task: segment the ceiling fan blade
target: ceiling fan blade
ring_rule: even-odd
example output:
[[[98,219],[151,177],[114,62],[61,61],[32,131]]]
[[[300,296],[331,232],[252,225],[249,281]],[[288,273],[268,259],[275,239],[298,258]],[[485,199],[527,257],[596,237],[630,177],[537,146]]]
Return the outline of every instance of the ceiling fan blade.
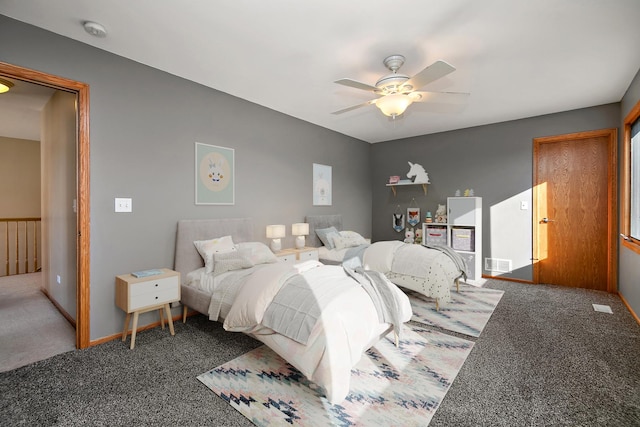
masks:
[[[421,91],[412,92],[412,94],[420,95],[419,99],[414,100],[414,102],[418,102],[454,104],[462,104],[466,102],[470,95],[470,93],[462,92],[435,92]]]
[[[338,80],[334,82],[338,84],[339,84],[358,89],[369,91],[377,91],[378,89],[374,86],[348,78]]]
[[[414,89],[418,89],[434,81],[447,75],[456,70],[453,66],[441,60],[439,60],[427,67],[411,78],[404,85],[411,85]]]
[[[364,103],[353,106],[340,110],[334,112],[331,114],[338,115],[347,112],[366,106],[370,105],[375,104],[376,100],[377,99],[373,99],[368,101]]]

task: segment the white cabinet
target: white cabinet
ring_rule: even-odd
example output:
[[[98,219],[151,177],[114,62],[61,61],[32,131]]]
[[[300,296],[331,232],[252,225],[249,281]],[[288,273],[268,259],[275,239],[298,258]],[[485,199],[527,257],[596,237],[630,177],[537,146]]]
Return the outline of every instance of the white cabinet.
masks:
[[[122,336],[122,341],[126,340],[128,332],[131,312],[133,315],[133,320],[130,349],[134,349],[139,314],[156,310],[160,310],[160,323],[164,330],[164,318],[161,310],[165,311],[171,335],[175,335],[170,309],[170,303],[180,301],[180,273],[164,268],[160,274],[146,277],[136,277],[130,274],[116,276],[116,305],[122,309],[126,314]]]
[[[284,262],[292,264],[298,263],[310,260],[318,260],[319,256],[318,249],[310,247],[305,247],[299,249],[295,248],[289,249],[285,249],[276,253],[277,258],[280,262]]]
[[[451,247],[465,259],[468,269],[468,279],[474,281],[481,279],[482,271],[482,197],[448,197],[447,202],[447,223],[423,223],[423,245],[440,245],[445,244]]]

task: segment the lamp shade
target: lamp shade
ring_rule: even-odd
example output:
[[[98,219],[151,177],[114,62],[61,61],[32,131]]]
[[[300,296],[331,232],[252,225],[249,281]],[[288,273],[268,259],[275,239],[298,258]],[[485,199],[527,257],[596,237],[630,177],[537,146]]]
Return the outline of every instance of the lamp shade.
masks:
[[[384,115],[395,118],[397,116],[403,114],[407,107],[413,103],[413,99],[409,95],[396,93],[384,96],[376,100],[376,106],[381,110]]]
[[[286,233],[286,229],[285,225],[268,225],[266,228],[266,237],[268,238],[277,239],[285,237]]]
[[[292,235],[297,236],[305,236],[309,234],[309,224],[307,223],[296,223],[292,224]]]

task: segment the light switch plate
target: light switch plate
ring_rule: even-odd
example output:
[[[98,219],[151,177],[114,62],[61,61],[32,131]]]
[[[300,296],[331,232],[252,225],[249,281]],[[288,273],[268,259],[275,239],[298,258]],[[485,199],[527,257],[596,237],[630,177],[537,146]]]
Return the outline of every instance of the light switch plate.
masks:
[[[115,212],[132,212],[132,199],[130,198],[115,198]]]

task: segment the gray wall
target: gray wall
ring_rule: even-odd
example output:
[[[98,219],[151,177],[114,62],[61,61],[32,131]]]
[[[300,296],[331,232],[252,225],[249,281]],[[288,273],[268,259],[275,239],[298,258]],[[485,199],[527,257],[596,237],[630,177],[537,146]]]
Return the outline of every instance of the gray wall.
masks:
[[[640,255],[620,244],[619,269],[619,291],[632,308],[636,315],[640,316]],[[623,98],[621,104],[621,129],[623,129],[624,120],[631,110],[640,100],[640,70],[635,77]],[[619,139],[624,143],[623,133],[622,131]],[[623,152],[621,144],[619,152]]]
[[[51,97],[43,109],[41,116],[41,146],[42,192],[41,196],[42,216],[42,266],[43,284],[52,299],[57,302],[71,318],[76,319],[77,300],[76,296],[77,276],[76,254],[77,216],[73,206],[76,198],[76,145],[77,138],[75,94],[58,90]]]
[[[371,229],[370,145],[140,64],[0,15],[0,39],[13,41],[4,44],[0,52],[0,61],[80,81],[90,85],[91,139],[90,183],[91,187],[91,339],[95,340],[121,331],[124,314],[114,304],[114,276],[132,271],[173,265],[176,222],[183,218],[253,217],[256,239],[266,242],[265,231],[266,224],[286,224],[288,232],[282,247],[293,247],[290,224],[303,221],[306,214],[343,213],[346,227],[368,235]],[[235,149],[236,183],[236,200],[233,206],[195,206],[194,201],[194,145],[196,141]],[[312,163],[331,165],[333,174],[333,207],[312,207]],[[114,213],[114,197],[132,197],[133,213]],[[141,318],[142,325],[156,321],[158,317],[150,313]]]
[[[476,196],[483,197],[483,256],[513,260],[513,272],[502,277],[526,280],[532,280],[532,228],[533,138],[607,128],[618,128],[620,121],[620,105],[616,103],[602,106],[454,131],[374,144],[372,148],[371,176],[373,199],[373,240],[402,239],[403,235],[395,232],[391,225],[391,218],[398,205],[404,213],[414,198],[420,208],[423,217],[427,210],[435,211],[439,203],[446,203],[446,197],[454,195],[457,190],[473,189]],[[409,169],[408,161],[424,165],[431,182],[426,197],[420,186],[399,187],[395,198],[386,184],[390,175],[400,175],[403,179]],[[520,210],[520,201],[528,201],[529,210]]]

